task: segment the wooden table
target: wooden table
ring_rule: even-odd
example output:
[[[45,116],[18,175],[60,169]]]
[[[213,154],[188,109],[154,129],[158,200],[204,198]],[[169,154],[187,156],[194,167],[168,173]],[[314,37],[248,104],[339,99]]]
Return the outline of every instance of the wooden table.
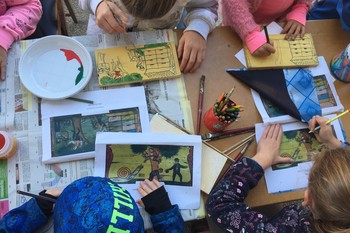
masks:
[[[250,126],[262,121],[253,101],[250,90],[247,86],[225,72],[226,68],[239,68],[243,65],[235,58],[235,54],[242,48],[242,43],[239,37],[227,27],[218,27],[208,38],[206,58],[203,64],[196,72],[185,75],[185,80],[188,97],[191,102],[194,126],[197,122],[197,113],[199,82],[201,75],[205,75],[206,77],[204,102],[203,107],[203,112],[210,108],[211,106],[223,91],[228,92],[234,85],[236,88],[231,98],[238,103],[245,106],[245,110],[241,115],[239,121],[232,124],[226,129],[231,129]],[[350,41],[350,33],[342,30],[339,20],[320,20],[318,21],[308,21],[306,31],[312,34],[316,49],[319,56],[324,56],[328,64],[333,56],[337,54],[345,48]],[[265,183],[264,177],[256,187],[249,194],[245,202],[253,207],[300,199],[303,198],[303,190],[278,194],[268,194]],[[335,83],[336,88],[344,108],[350,108],[350,84],[343,83],[337,80]],[[210,142],[210,144],[222,151],[248,135],[241,135],[233,137]],[[343,125],[347,135],[350,135],[350,115],[348,114],[342,118]],[[250,156],[254,155],[256,151],[256,144],[254,143],[245,154]],[[202,121],[201,134],[208,132]],[[236,152],[231,155],[233,157],[238,153]]]

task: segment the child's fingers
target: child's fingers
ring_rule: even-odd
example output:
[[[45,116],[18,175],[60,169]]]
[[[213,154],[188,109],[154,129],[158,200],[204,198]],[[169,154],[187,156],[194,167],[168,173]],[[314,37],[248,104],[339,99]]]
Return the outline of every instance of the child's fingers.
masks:
[[[158,188],[155,184],[156,183],[149,181],[151,180],[145,179],[145,181],[148,187],[153,191]]]
[[[141,183],[140,185],[137,189],[139,193],[140,193],[142,197],[146,196],[148,193],[141,187]]]
[[[154,179],[152,180],[153,182],[157,187],[158,188],[162,186],[162,185],[158,180]]]
[[[277,141],[281,141],[282,139],[282,128],[280,124],[278,124],[276,130],[277,130],[277,134],[276,139]]]
[[[277,139],[280,128],[279,125],[273,125],[272,130],[272,139]]]
[[[184,46],[185,43],[183,42],[185,41],[180,39],[177,51],[178,53],[178,59],[181,59],[183,54]]]
[[[136,200],[136,203],[140,205],[141,207],[145,208],[145,206],[143,202],[141,201],[143,200]]]
[[[287,22],[283,29],[281,33],[284,34],[288,32],[290,27],[291,27],[292,22],[291,21],[287,21]]]
[[[317,124],[318,124],[316,120],[316,116],[315,116],[310,119],[312,120],[309,120],[308,124],[310,131],[314,131],[315,128]]]
[[[49,194],[53,196],[58,197],[59,197],[62,192],[62,190],[48,190],[44,193]]]
[[[295,161],[291,158],[289,157],[284,157],[278,156],[277,160],[276,161],[275,160],[276,164],[281,163],[291,163]]]
[[[148,187],[148,186],[145,181],[141,181],[143,182],[140,182],[140,186],[139,187],[143,189],[147,194],[153,191]]]
[[[271,125],[268,125],[265,129],[263,133],[262,138],[267,138]]]
[[[292,24],[289,30],[288,31],[287,36],[286,34],[286,38],[287,40],[291,39],[294,40],[295,38],[298,34],[297,26],[296,24]]]
[[[325,126],[328,119],[324,117],[316,116],[315,119],[317,123],[321,126]]]
[[[6,61],[0,61],[0,73],[1,71],[0,76],[1,80],[5,80],[5,72],[6,68],[5,64],[6,66]]]

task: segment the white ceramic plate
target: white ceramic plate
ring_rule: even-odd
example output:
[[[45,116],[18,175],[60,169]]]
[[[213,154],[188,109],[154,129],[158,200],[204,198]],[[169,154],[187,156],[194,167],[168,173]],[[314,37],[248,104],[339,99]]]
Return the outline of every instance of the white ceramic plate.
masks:
[[[91,78],[93,66],[91,56],[85,47],[77,41],[69,37],[57,35],[52,36],[48,36],[40,39],[31,44],[20,58],[19,67],[19,72],[20,80],[26,88],[36,96],[47,99],[61,99],[69,97],[81,91],[87,84]]]

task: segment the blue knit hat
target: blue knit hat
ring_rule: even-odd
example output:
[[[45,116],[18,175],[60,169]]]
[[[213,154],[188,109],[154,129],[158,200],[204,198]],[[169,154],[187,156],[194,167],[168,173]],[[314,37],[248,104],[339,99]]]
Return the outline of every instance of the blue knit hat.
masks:
[[[126,190],[107,178],[95,177],[85,177],[74,182],[66,187],[56,202],[53,215],[55,224],[54,225],[55,232],[63,233],[72,232],[87,232],[91,233],[118,232],[118,229],[123,230],[129,230],[130,233],[139,233],[144,232],[144,224],[138,208],[134,200]]]

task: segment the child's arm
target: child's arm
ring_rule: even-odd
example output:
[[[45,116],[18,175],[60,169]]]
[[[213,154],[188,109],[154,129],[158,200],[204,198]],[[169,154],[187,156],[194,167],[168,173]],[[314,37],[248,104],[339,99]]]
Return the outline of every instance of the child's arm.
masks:
[[[142,198],[141,200],[137,200],[137,203],[144,207],[147,212],[151,215],[151,219],[154,231],[159,232],[184,232],[184,222],[181,215],[177,205],[171,205],[168,195],[164,187],[157,180],[149,181],[147,178],[144,182],[140,182],[140,184],[137,190],[141,194]]]
[[[96,25],[107,33],[112,34],[120,33],[125,32],[125,26],[128,21],[127,17],[124,13],[113,1],[91,0],[79,0],[80,7],[84,10],[89,10],[90,14],[95,15],[96,17]]]
[[[263,135],[258,144],[257,153],[252,159],[244,157],[241,161],[235,164],[231,165],[228,171],[223,178],[212,191],[209,196],[206,205],[209,217],[219,226],[223,229],[232,230],[232,232],[268,232],[268,229],[275,229],[276,232],[302,232],[298,225],[299,221],[297,212],[293,209],[294,212],[285,211],[281,214],[277,215],[273,220],[269,220],[266,216],[248,207],[244,202],[250,190],[256,186],[264,173],[264,169],[268,167],[272,164],[283,162],[291,162],[290,158],[283,158],[278,155],[282,132],[279,125],[273,125],[266,128]],[[284,226],[286,219],[291,216],[294,216],[289,220],[294,222],[294,225]]]
[[[42,12],[41,4],[39,0],[28,0],[26,1],[12,1],[16,3],[8,4],[8,9],[5,14],[0,16],[0,46],[7,50],[11,46],[14,41],[23,39],[29,36],[35,31],[37,24],[41,18]]]
[[[314,116],[309,122],[309,128],[312,132],[318,125],[320,126],[320,130],[315,132],[315,135],[318,141],[326,145],[330,148],[338,148],[342,146],[342,143],[334,136],[333,131],[331,126],[326,124],[327,118],[318,116]]]
[[[178,49],[178,55],[181,60],[180,66],[180,70],[185,73],[194,72],[202,63],[205,57],[206,47],[206,40],[209,33],[216,27],[217,13],[218,4],[217,0],[190,0],[186,6],[186,10],[187,14],[184,20],[186,27],[182,36],[180,39]]]
[[[42,12],[41,4],[39,0],[23,0],[21,1],[12,1],[15,3],[8,3],[11,1],[7,1],[7,5],[8,9],[4,14],[0,16],[0,76],[1,80],[5,80],[5,76],[7,56],[7,52],[10,47],[14,41],[23,39],[27,37],[32,34],[35,30],[37,24],[41,18]]]
[[[267,43],[266,38],[264,34],[260,33],[261,29],[259,25],[255,21],[252,13],[250,10],[252,6],[250,5],[249,1],[235,0],[226,0],[221,2],[222,4],[222,16],[224,25],[230,26],[232,30],[236,32],[242,40],[247,46],[249,50],[252,54],[259,48]],[[258,52],[257,56],[262,56],[263,52],[262,53]]]
[[[19,228],[23,232],[34,232],[42,226],[45,225],[49,218],[42,212],[34,198],[32,198],[21,206],[10,211],[0,220],[0,232],[18,232]]]
[[[312,2],[312,0],[298,0],[296,4],[292,7],[292,9],[286,16],[287,23],[286,24],[283,29],[282,33],[286,33],[286,39],[290,39],[292,40],[296,39],[296,37],[300,35],[302,37],[304,36],[305,32],[306,16],[310,6]]]
[[[7,52],[4,48],[0,46],[0,76],[1,80],[5,80],[6,74],[6,68],[7,56]]]
[[[346,0],[339,0],[337,6],[337,10],[339,14],[342,25],[345,30],[350,31],[350,1]]]
[[[41,227],[46,224],[53,210],[53,203],[48,201],[37,198],[32,198],[24,204],[8,212],[0,221],[0,232],[6,232],[10,233],[15,232],[34,232]],[[56,199],[61,194],[60,190],[44,190],[38,195]]]

